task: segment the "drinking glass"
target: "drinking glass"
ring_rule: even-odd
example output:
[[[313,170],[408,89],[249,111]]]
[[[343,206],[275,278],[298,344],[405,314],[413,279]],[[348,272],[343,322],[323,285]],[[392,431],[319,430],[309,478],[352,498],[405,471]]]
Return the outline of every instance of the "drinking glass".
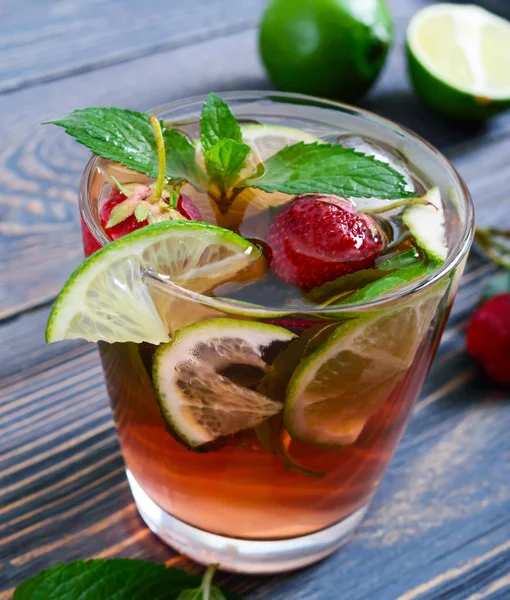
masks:
[[[369,138],[394,150],[410,164],[412,176],[429,186],[438,185],[444,202],[449,253],[446,262],[434,272],[384,298],[354,306],[311,308],[297,313],[281,306],[245,310],[241,317],[233,302],[186,291],[156,278],[147,282],[160,303],[179,301],[178,328],[215,317],[277,324],[300,336],[312,325],[368,322],[376,316],[372,330],[367,326],[364,336],[372,336],[375,345],[392,345],[394,330],[406,330],[408,339],[399,366],[389,370],[386,385],[359,399],[363,418],[353,418],[353,439],[341,447],[291,440],[283,428],[285,455],[265,447],[259,431],[245,430],[200,452],[186,447],[168,430],[155,397],[150,365],[156,348],[146,343],[99,344],[106,382],[131,489],[140,514],[152,531],[175,549],[201,563],[219,563],[223,569],[248,573],[280,572],[313,563],[341,547],[361,521],[393,455],[433,359],[461,277],[473,235],[473,207],[465,185],[449,161],[426,141],[399,125],[360,109],[300,95],[273,92],[235,92],[224,94],[238,120],[298,128],[330,141],[349,134]],[[104,161],[93,156],[84,170],[79,197],[85,253],[90,254],[109,242],[99,223],[100,204],[109,185]],[[197,137],[200,111],[206,97],[197,97],[166,105],[151,112]],[[345,425],[345,412],[317,415],[310,411],[310,423],[324,423],[326,429]],[[377,349],[358,369],[357,378],[369,378],[387,366],[378,360]],[[117,178],[133,177],[118,167]],[[328,394],[342,396],[341,384]]]

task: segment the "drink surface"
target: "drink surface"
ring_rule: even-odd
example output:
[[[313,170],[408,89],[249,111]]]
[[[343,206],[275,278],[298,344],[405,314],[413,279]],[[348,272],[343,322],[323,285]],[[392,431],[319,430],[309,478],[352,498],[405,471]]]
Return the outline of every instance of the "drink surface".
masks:
[[[282,539],[314,532],[340,521],[367,504],[391,459],[435,352],[449,308],[448,281],[370,311],[350,312],[341,308],[358,297],[360,303],[415,283],[430,272],[431,259],[410,233],[403,216],[409,205],[378,213],[382,200],[338,198],[315,194],[298,197],[249,187],[237,193],[226,210],[217,199],[187,183],[178,188],[180,210],[192,218],[234,231],[263,251],[265,261],[242,271],[240,276],[223,279],[203,296],[186,296],[175,302],[175,289],[158,279],[151,288],[159,306],[171,306],[171,344],[99,343],[106,379],[126,466],[148,495],[167,513],[206,531],[246,539]],[[116,239],[147,224],[132,219],[107,227],[112,210],[127,197],[118,188],[153,180],[100,158],[90,182],[90,208],[109,239]],[[396,150],[351,132],[337,131],[319,139],[378,157],[404,176],[407,190],[423,198],[429,186]],[[346,222],[351,236],[340,249],[342,256],[332,268],[317,239],[340,235]],[[296,259],[288,249],[304,225],[316,235]],[[85,252],[89,255],[100,247],[84,220],[83,232]],[[197,137],[198,123],[177,124],[178,129],[193,139]],[[281,217],[291,204],[297,214]],[[328,229],[335,218],[340,220],[339,228]],[[207,297],[220,301],[209,305]],[[258,124],[246,123],[247,131]]]

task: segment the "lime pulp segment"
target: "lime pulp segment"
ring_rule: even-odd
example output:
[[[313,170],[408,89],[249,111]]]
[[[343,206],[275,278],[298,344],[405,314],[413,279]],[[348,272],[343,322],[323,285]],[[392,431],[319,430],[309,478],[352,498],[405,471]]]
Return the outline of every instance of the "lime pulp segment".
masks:
[[[337,446],[354,443],[361,433],[367,421],[388,397],[395,386],[412,364],[417,351],[428,331],[446,287],[441,284],[425,295],[393,310],[376,313],[358,318],[339,325],[324,344],[299,364],[290,381],[286,396],[284,412],[284,424],[293,439],[315,444]]]
[[[254,428],[263,421],[281,411],[283,407],[281,403],[273,400],[243,384],[251,376],[262,377],[268,366],[263,352],[275,344],[285,347],[296,335],[278,326],[221,318],[208,320],[180,329],[171,342],[160,346],[156,352],[153,365],[153,379],[160,407],[169,427],[189,446],[197,447],[223,436],[234,434],[242,430]]]
[[[147,226],[109,244],[85,260],[66,282],[51,311],[46,332],[47,342],[80,338],[90,341],[163,343],[169,340],[168,308],[155,301],[145,281],[145,273],[154,271],[160,279],[168,279],[175,285],[201,293],[211,290],[217,285],[232,279],[241,271],[261,259],[261,252],[249,242],[232,232],[213,225],[197,222],[171,221]],[[171,302],[171,295],[166,295],[163,304]]]

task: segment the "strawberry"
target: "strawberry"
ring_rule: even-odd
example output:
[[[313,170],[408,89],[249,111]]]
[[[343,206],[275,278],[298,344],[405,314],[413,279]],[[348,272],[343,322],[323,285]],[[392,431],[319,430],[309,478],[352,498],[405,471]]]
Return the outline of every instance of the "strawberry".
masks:
[[[184,194],[180,193],[180,184],[177,188],[165,186],[166,176],[166,154],[163,136],[159,120],[151,114],[150,122],[155,134],[158,157],[158,176],[153,185],[141,184],[130,184],[122,185],[113,178],[117,185],[101,209],[100,213],[101,223],[106,234],[113,240],[123,236],[150,223],[166,220],[202,220],[201,213],[190,198]]]
[[[298,197],[284,207],[276,216],[272,222],[269,230],[268,241],[272,251],[272,268],[279,278],[288,283],[310,289],[349,273],[370,267],[384,247],[384,237],[373,218],[367,215],[357,213],[350,202],[340,197],[314,194],[306,194]]]
[[[109,197],[101,209],[100,214],[101,223],[104,230],[108,237],[112,240],[122,237],[127,234],[148,224],[148,220],[140,221],[137,220],[134,214],[132,214],[117,224],[111,227],[107,227],[108,222],[113,209],[127,199],[127,196],[122,193],[119,189],[114,188]]]
[[[163,203],[151,204],[150,201],[153,190],[152,186],[137,184],[128,184],[122,187],[129,195],[125,194],[115,187],[100,211],[101,224],[108,237],[112,240],[117,239],[152,222],[163,220],[181,219],[202,221],[202,215],[189,196],[181,193],[177,201],[176,209],[164,208],[164,203],[168,204],[168,194],[162,196]],[[149,213],[146,219],[139,221],[133,212],[115,225],[108,227],[112,211],[125,201],[133,202],[133,211],[137,204],[144,203]]]
[[[181,192],[176,207],[177,211],[189,220],[202,221],[202,216],[200,211],[193,202],[191,198],[185,194]]]
[[[473,314],[470,320],[467,331],[467,352],[482,365],[489,378],[500,384],[510,385],[510,292],[504,292],[494,296],[482,304]]]

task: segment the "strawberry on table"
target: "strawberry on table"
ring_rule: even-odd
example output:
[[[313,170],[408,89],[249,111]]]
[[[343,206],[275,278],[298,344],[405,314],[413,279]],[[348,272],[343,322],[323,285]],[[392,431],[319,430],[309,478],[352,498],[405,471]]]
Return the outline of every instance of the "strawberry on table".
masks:
[[[467,350],[472,357],[479,361],[489,378],[500,384],[510,385],[510,292],[504,292],[494,296],[480,306],[472,316],[467,331]]]

